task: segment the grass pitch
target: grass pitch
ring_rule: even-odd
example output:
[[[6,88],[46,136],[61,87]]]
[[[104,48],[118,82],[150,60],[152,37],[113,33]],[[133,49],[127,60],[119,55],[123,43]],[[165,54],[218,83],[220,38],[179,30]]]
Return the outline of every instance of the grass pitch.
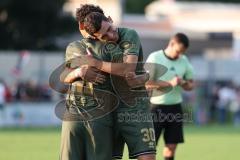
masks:
[[[235,128],[229,125],[227,126],[220,126],[215,125],[211,126],[198,127],[194,126],[185,126],[185,143],[180,145],[177,150],[176,159],[179,160],[218,160],[235,159],[239,159],[240,155],[239,149],[240,141],[240,128]],[[12,129],[4,128],[0,130],[0,160],[57,160],[59,151],[60,143],[60,128],[27,128],[21,129],[16,128]],[[161,138],[158,148],[157,160],[162,160],[163,158],[161,156],[163,144],[163,140]],[[124,155],[124,160],[127,160],[127,149]]]

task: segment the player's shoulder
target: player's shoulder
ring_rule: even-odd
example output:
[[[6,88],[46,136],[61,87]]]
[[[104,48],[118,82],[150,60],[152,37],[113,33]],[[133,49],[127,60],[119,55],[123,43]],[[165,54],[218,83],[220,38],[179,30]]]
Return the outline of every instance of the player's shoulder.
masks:
[[[147,61],[155,61],[157,59],[161,58],[163,55],[163,50],[158,50],[156,51],[155,51],[149,54],[148,59],[147,57]]]
[[[74,54],[84,54],[81,52],[84,52],[86,47],[83,42],[83,40],[79,40],[81,41],[74,41],[68,44],[67,48],[66,49],[66,56],[72,56]]]
[[[158,50],[156,51],[155,51],[151,53],[150,53],[149,57],[151,57],[155,58],[161,56],[163,56],[164,55],[163,50]]]
[[[85,45],[83,41],[84,40],[79,40],[81,41],[74,41],[68,44],[67,49],[67,51],[81,51],[83,48],[84,50],[86,46]]]
[[[182,62],[180,62],[184,64],[188,67],[193,68],[191,63],[190,63],[189,59],[186,55],[182,55],[181,58],[181,59]]]
[[[189,62],[189,60],[187,56],[186,55],[182,55],[181,58],[183,61],[188,62]]]
[[[130,36],[128,35],[138,35],[138,32],[137,34],[136,30],[129,28],[118,28],[120,33],[121,34]]]
[[[74,41],[69,43],[67,47],[67,48],[71,49],[83,47],[84,45],[84,44],[83,40],[77,40],[79,41]]]

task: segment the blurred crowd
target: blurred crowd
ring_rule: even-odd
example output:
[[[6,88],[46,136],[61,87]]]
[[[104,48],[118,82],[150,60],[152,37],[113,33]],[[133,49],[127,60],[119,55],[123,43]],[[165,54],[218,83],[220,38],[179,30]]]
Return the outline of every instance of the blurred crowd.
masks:
[[[233,122],[235,126],[240,126],[240,86],[236,85],[231,82],[222,82],[210,84],[210,85],[206,82],[196,82],[196,89],[192,92],[184,94],[185,101],[184,99],[184,101],[187,107],[184,108],[191,108],[193,115],[194,122],[195,122],[200,125],[203,124],[210,123],[214,123],[225,124],[229,122]]]
[[[50,88],[48,84],[40,84],[32,80],[24,81],[17,82],[15,85],[11,86],[10,87],[7,83],[0,79],[0,103],[17,102],[34,102],[47,101],[51,101],[52,99],[52,91]]]
[[[187,93],[187,91],[184,95],[185,100],[184,101],[186,105],[185,109],[190,108],[193,118],[194,122],[198,124],[215,123],[224,124],[232,121],[235,125],[240,126],[240,86],[235,85],[230,82],[210,84],[212,85],[209,87],[206,82],[196,82],[196,88],[194,91]],[[4,105],[5,103],[14,102],[49,102],[53,100],[53,92],[48,84],[39,84],[36,82],[31,80],[18,82],[13,86],[8,86],[4,81],[0,79],[0,110]]]
[[[212,90],[211,97],[212,101],[210,107],[210,117],[212,121],[216,120],[220,123],[222,124],[227,122],[228,118],[230,117],[232,118],[235,125],[240,125],[240,87],[230,83],[227,84],[219,85],[215,85]],[[229,113],[230,111],[231,115],[229,117]]]

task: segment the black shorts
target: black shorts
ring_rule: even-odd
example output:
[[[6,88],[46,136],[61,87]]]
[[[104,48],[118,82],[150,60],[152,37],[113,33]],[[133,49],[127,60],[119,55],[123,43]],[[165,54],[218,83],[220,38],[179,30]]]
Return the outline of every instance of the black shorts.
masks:
[[[151,104],[152,111],[153,115],[154,126],[155,132],[156,141],[157,143],[159,139],[162,132],[163,130],[163,133],[165,144],[173,144],[182,143],[184,142],[183,129],[183,114],[181,104],[167,105],[159,105]]]

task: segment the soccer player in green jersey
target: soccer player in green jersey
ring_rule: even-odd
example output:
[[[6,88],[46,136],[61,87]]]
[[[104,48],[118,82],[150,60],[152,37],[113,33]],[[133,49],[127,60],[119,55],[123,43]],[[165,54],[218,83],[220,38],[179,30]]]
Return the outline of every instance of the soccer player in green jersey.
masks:
[[[64,120],[62,124],[61,147],[60,160],[112,160],[113,144],[112,146],[113,117],[111,113],[111,108],[118,104],[116,102],[116,97],[109,93],[112,89],[109,75],[104,75],[98,70],[87,65],[81,65],[81,67],[76,67],[75,65],[79,59],[80,56],[86,54],[86,50],[87,46],[91,46],[97,50],[101,49],[102,44],[97,42],[92,45],[91,40],[93,38],[86,33],[82,27],[82,23],[86,15],[92,12],[98,12],[103,14],[102,9],[96,6],[90,5],[82,5],[81,10],[77,10],[77,17],[79,24],[79,30],[84,37],[91,37],[91,38],[86,38],[80,41],[75,41],[69,44],[67,48],[65,57],[66,65],[63,72],[60,77],[61,81],[69,85],[69,90],[67,96],[67,103],[66,103],[70,113],[63,111],[68,113],[68,117],[66,119],[66,113],[59,115]],[[90,115],[85,120],[77,117],[81,117],[80,113],[91,113],[92,109],[96,113],[100,112],[100,115]],[[98,52],[94,57],[105,60],[111,60],[107,57]],[[105,98],[104,106],[98,106],[100,101]],[[105,97],[96,101],[97,96],[96,95],[104,96]],[[111,106],[105,111],[101,113],[102,109],[106,109],[106,105]]]
[[[165,50],[161,50],[151,53],[147,59],[147,63],[160,64],[164,66],[168,69],[166,73],[162,75],[162,71],[158,68],[154,68],[150,71],[152,76],[150,76],[150,80],[146,83],[147,88],[154,89],[150,100],[152,108],[152,113],[157,117],[156,121],[154,118],[154,125],[156,137],[156,141],[158,142],[162,131],[164,135],[165,146],[163,150],[163,155],[166,160],[173,160],[176,149],[178,143],[184,143],[183,132],[183,117],[181,105],[182,101],[182,96],[181,94],[182,90],[190,91],[194,88],[193,81],[193,68],[188,59],[184,54],[187,49],[189,45],[189,39],[185,34],[181,33],[177,33],[171,38],[167,47]],[[169,92],[161,95],[161,89],[169,86],[166,85],[171,85],[173,89]]]
[[[126,29],[118,29],[122,32],[118,35],[123,39],[118,43],[108,43],[98,40],[98,38],[93,35],[89,36],[85,34],[92,39],[86,39],[80,42],[80,41],[72,43],[68,46],[67,53],[68,57],[74,58],[74,56],[77,57],[84,53],[84,49],[85,51],[88,46],[93,50],[92,55],[99,60],[101,59],[104,60],[108,69],[113,70],[108,73],[124,76],[128,73],[134,72],[134,67],[141,69],[141,64],[136,64],[137,61],[133,61],[132,60],[133,64],[131,64],[131,59],[135,58],[135,60],[142,61],[142,51],[140,42],[138,36],[134,30]],[[121,158],[124,145],[124,142],[126,142],[129,148],[130,152],[130,157],[133,158],[137,157],[138,159],[149,160],[154,159],[155,147],[155,141],[154,132],[152,124],[152,121],[134,122],[134,121],[118,123],[119,121],[118,116],[127,113],[136,114],[142,113],[149,114],[148,106],[148,102],[145,100],[140,100],[137,105],[129,109],[129,106],[122,102],[119,108],[115,117],[116,127],[114,130],[116,131],[115,135],[115,141],[118,142],[114,144],[114,150],[113,154],[118,158]],[[64,78],[66,82],[71,82],[75,79],[84,75],[89,72],[82,71],[83,66],[81,69],[76,69],[71,72]],[[108,68],[110,63],[106,63],[108,61],[122,62],[126,60],[127,57],[130,62],[124,64],[116,63]],[[135,85],[139,83],[139,78],[129,78],[128,83],[129,82]],[[91,75],[89,80],[93,80],[97,82],[102,83],[102,77],[98,77],[94,80],[93,76]],[[131,57],[130,55],[134,55],[139,53],[139,57]],[[80,32],[83,28],[79,20]],[[95,60],[91,59],[89,64],[95,63]],[[133,76],[135,74],[129,74],[129,77]],[[102,44],[102,49],[100,46],[100,41]],[[140,84],[142,83],[140,75]],[[145,76],[142,76],[145,82]],[[114,88],[122,87],[123,86],[118,86]],[[92,71],[92,75],[96,73]],[[108,19],[109,23],[112,21]],[[116,48],[118,50],[111,50]],[[86,67],[90,67],[88,64]],[[125,56],[123,56],[123,52]],[[109,68],[113,67],[112,69]]]
[[[127,83],[139,76],[139,72],[143,71],[143,56],[142,47],[138,35],[135,30],[126,28],[117,28],[112,25],[111,19],[107,18],[102,14],[96,13],[95,12],[86,16],[84,23],[84,29],[93,37],[95,37],[95,42],[101,42],[104,47],[100,52],[105,55],[110,55],[111,59],[110,62],[89,56],[87,57],[88,65],[115,76],[112,76],[112,83],[116,94],[120,99],[120,104],[114,113],[115,133],[117,143],[114,146],[114,152],[113,154],[115,158],[121,158],[125,141],[129,150],[129,158],[136,158],[139,160],[155,160],[155,139],[153,126],[151,117],[148,121],[138,121],[130,119],[131,120],[124,119],[123,116],[128,114],[138,116],[150,114],[148,96],[144,85],[140,87],[143,94],[139,97],[136,93],[132,92],[128,89],[124,90],[124,79],[120,77],[125,77]],[[96,49],[91,46],[94,56],[96,53]],[[137,103],[131,103],[131,100],[137,100]]]

